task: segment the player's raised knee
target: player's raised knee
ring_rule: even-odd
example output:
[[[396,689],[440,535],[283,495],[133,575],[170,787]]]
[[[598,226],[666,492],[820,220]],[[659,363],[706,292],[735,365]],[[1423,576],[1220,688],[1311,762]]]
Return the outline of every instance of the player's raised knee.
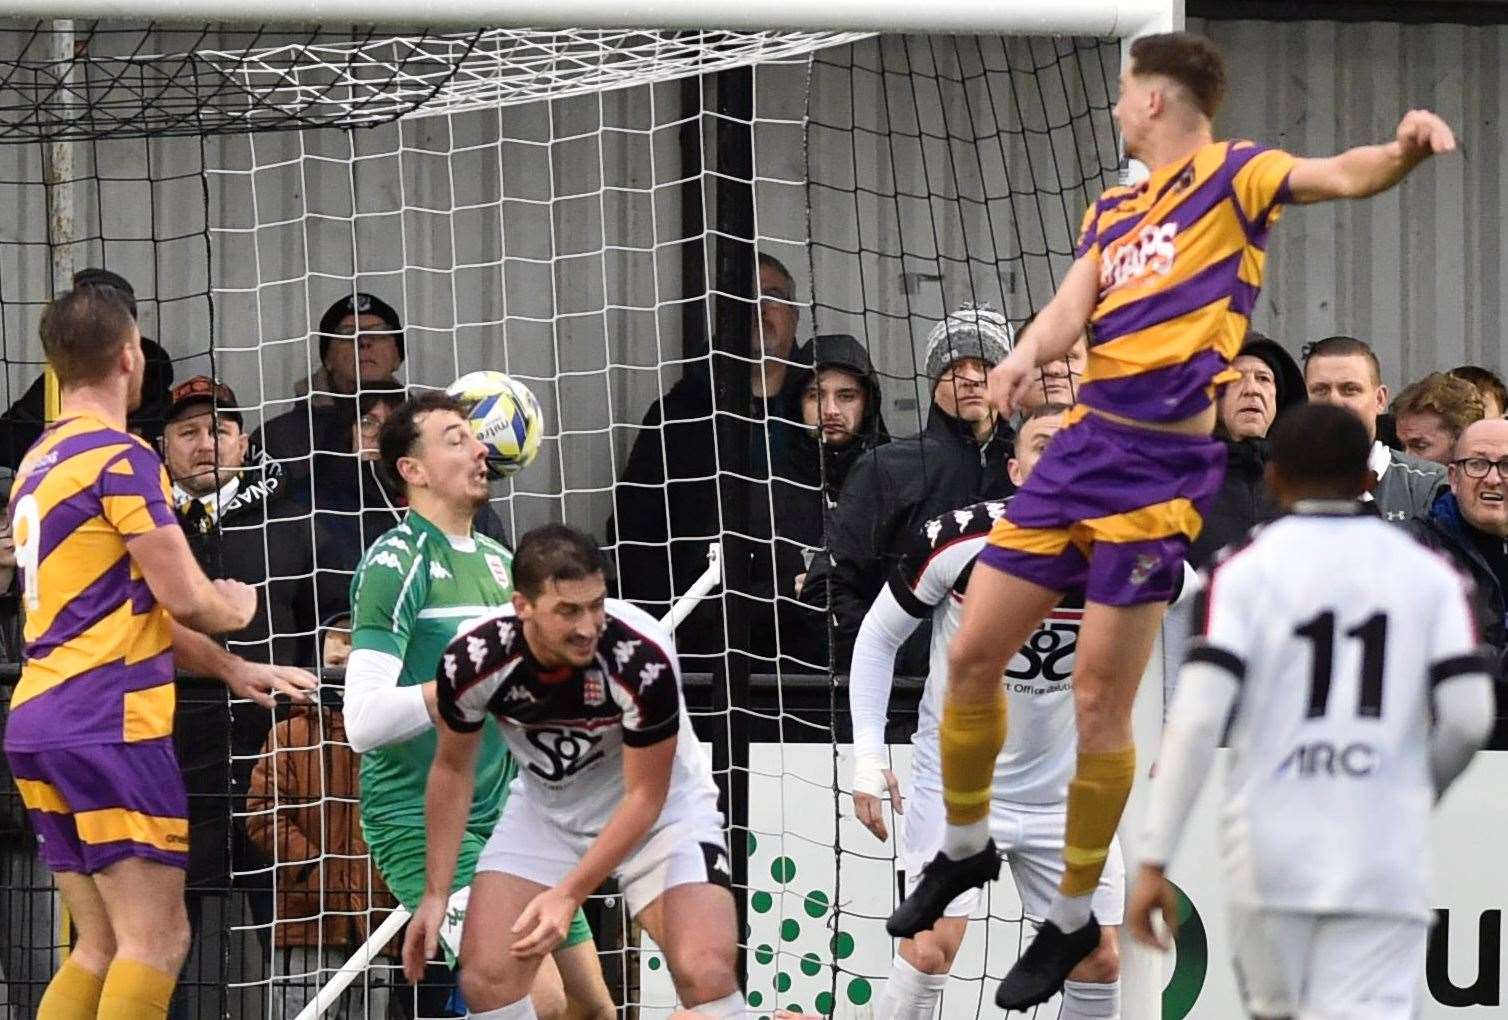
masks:
[[[908,940],[902,943],[901,955],[910,965],[923,974],[943,974],[949,971],[952,961],[944,946],[935,938],[924,938],[920,936],[914,940]]]

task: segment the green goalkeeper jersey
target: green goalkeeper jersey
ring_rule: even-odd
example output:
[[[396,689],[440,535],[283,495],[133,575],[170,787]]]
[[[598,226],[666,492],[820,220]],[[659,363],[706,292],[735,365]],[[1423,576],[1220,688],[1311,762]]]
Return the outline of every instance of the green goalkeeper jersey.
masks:
[[[391,655],[403,661],[398,686],[420,685],[434,679],[440,655],[466,621],[489,614],[508,603],[512,593],[511,554],[496,541],[474,532],[470,540],[452,539],[411,509],[403,522],[387,532],[368,549],[356,571],[351,587],[353,651],[367,649]],[[414,737],[362,753],[360,781],[361,814],[364,826],[425,826],[425,786],[438,741],[433,727]],[[516,768],[495,723],[488,722],[478,758],[475,790],[468,828],[491,832]]]

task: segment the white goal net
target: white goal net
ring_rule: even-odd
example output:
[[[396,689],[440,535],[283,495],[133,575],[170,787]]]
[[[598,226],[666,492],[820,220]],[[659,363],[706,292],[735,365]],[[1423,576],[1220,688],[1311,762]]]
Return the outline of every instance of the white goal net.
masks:
[[[892,957],[882,922],[895,900],[894,850],[853,823],[848,715],[821,603],[802,602],[795,583],[823,548],[823,471],[786,471],[808,438],[798,400],[812,337],[848,333],[869,351],[890,437],[921,433],[932,397],[922,358],[927,331],[961,302],[988,302],[1018,325],[1045,302],[1069,260],[1080,213],[1121,164],[1111,119],[1119,39],[797,32],[427,31],[169,26],[83,21],[0,24],[0,199],[12,213],[0,255],[0,353],[11,405],[42,372],[37,318],[67,269],[103,265],[134,286],[143,333],[164,348],[177,381],[208,373],[233,389],[247,434],[291,413],[298,443],[263,450],[242,477],[281,485],[292,525],[263,543],[271,497],[221,527],[211,557],[253,541],[296,610],[242,650],[314,664],[354,564],[328,530],[367,542],[401,511],[359,460],[363,417],[384,401],[378,363],[359,377],[357,405],[334,419],[343,394],[322,360],[321,316],[334,301],[360,293],[379,297],[402,321],[402,359],[391,372],[404,388],[443,387],[463,372],[497,368],[528,384],[544,406],[547,439],[536,463],[495,489],[492,510],[508,536],[561,519],[603,539],[622,591],[660,615],[703,569],[708,542],[721,543],[728,576],[684,625],[688,698],[724,784],[745,926],[749,1001],[759,1009],[867,1017]],[[189,766],[205,850],[190,873],[197,934],[174,1016],[293,1017],[389,913],[356,829],[354,757],[341,747],[335,672],[328,711],[296,730],[285,714],[223,704],[212,686],[184,682],[181,695],[196,726],[223,731]],[[60,920],[8,783],[0,917],[5,1005],[29,1016],[64,944]],[[944,1016],[977,1016],[1028,934],[1008,879],[991,891],[988,920],[970,935],[944,999]],[[635,1016],[666,1016],[675,1003],[661,957],[640,945],[611,890],[594,899],[592,914],[613,996]],[[391,942],[326,1015],[442,1016],[446,990],[404,987]],[[902,685],[892,703],[900,775],[916,688]],[[772,259],[785,270],[779,288],[762,278]],[[771,385],[769,403],[749,394],[751,378]]]

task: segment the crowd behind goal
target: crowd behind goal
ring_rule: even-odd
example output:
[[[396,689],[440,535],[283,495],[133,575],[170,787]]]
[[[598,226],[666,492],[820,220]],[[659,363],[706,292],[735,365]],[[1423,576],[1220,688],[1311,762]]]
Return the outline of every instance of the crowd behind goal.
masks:
[[[354,280],[337,289],[311,340],[320,364],[289,411],[253,426],[232,389],[210,376],[174,379],[171,338],[140,339],[140,395],[126,422],[166,466],[166,507],[203,573],[238,583],[185,610],[209,630],[227,631],[223,649],[196,652],[226,683],[180,675],[171,744],[188,793],[188,825],[179,852],[188,875],[189,970],[165,1007],[169,1017],[224,1015],[226,986],[193,978],[192,965],[225,958],[225,917],[249,912],[272,968],[273,1015],[297,1016],[327,975],[371,935],[373,917],[399,903],[418,911],[418,894],[384,884],[357,816],[359,754],[375,754],[441,719],[438,755],[456,754],[470,783],[472,746],[458,742],[506,703],[548,702],[553,671],[615,661],[607,676],[585,673],[582,697],[551,710],[585,716],[612,704],[623,718],[612,752],[631,756],[652,736],[690,729],[661,676],[675,679],[726,653],[721,616],[710,601],[665,635],[657,622],[702,573],[726,495],[713,372],[698,362],[650,408],[614,492],[612,518],[509,536],[473,459],[464,470],[475,543],[453,549],[471,560],[418,557],[415,514],[450,505],[436,464],[397,470],[424,439],[423,415],[466,417],[467,408],[404,385],[405,327],[393,303]],[[740,373],[755,419],[741,426],[749,470],[737,482],[757,512],[738,541],[755,669],[847,676],[861,672],[867,619],[887,591],[923,625],[896,636],[889,665],[898,673],[937,674],[937,656],[916,592],[950,518],[962,538],[971,513],[989,530],[1079,401],[1090,341],[1080,334],[1032,374],[1006,414],[991,397],[989,375],[1015,351],[1032,317],[978,303],[954,307],[928,331],[921,367],[933,399],[919,435],[892,435],[883,418],[884,391],[863,336],[807,335],[793,275],[775,256],[760,252]],[[1363,337],[1270,337],[1248,329],[1229,361],[1233,374],[1213,404],[1226,467],[1177,575],[1190,579],[1257,526],[1280,518],[1294,502],[1273,489],[1269,432],[1302,405],[1337,405],[1359,423],[1366,466],[1361,507],[1441,553],[1474,583],[1473,620],[1498,657],[1508,648],[1508,388],[1489,367],[1443,366],[1391,396],[1376,355]],[[386,597],[393,630],[407,636],[399,617],[451,621],[423,647],[442,677],[430,703],[343,711],[339,684],[328,678],[316,697],[312,672],[345,666],[350,687],[371,680],[356,595],[385,556],[404,582]],[[353,1016],[458,1015],[459,990],[476,1002],[481,971],[436,964],[439,901],[425,888],[426,905],[382,988],[366,983],[339,1006]],[[567,627],[555,637],[563,659],[548,663],[518,635],[503,604],[454,593],[410,605],[412,577],[459,584],[468,570],[503,583],[505,559],[527,603],[548,583],[603,583],[573,597],[607,619],[584,651]],[[39,918],[53,917],[28,818],[11,798],[7,852],[37,878],[33,897],[8,893],[0,953],[10,1006],[26,1011],[38,1005],[52,968],[37,966]],[[673,808],[695,838],[664,856],[666,870],[696,874],[684,884],[715,885],[726,864],[705,764],[665,761]],[[27,656],[20,634],[39,563],[13,536],[24,516],[13,506],[4,535],[0,646],[13,664]],[[20,473],[19,494],[38,467],[27,451],[69,439],[47,429],[42,381],[0,418],[0,464]],[[559,996],[539,995],[527,1014],[488,1009],[483,1016],[610,1015],[615,1006],[557,955]],[[513,756],[539,774],[569,775],[589,751],[568,737]],[[135,318],[134,290],[125,275],[105,266],[76,274],[73,294],[104,295]],[[720,958],[698,969],[705,1015],[740,1015]],[[883,797],[896,797],[892,776],[858,792],[856,811],[883,837]],[[625,876],[631,909],[669,892],[663,877]],[[591,918],[564,911],[556,937],[569,949],[592,937]],[[1113,998],[1080,989],[1075,1016],[1115,1016]],[[1051,681],[1053,649],[1032,647],[1031,681]],[[886,1000],[891,1017],[923,1016],[931,1000],[919,991],[914,1002]],[[552,810],[586,812],[599,827],[610,803],[552,802]],[[973,560],[936,586],[929,610],[944,603]],[[497,810],[551,828],[522,798]],[[508,847],[474,846],[471,864],[507,857]],[[479,608],[499,612],[486,627],[461,626]],[[132,446],[121,474],[147,471]],[[1102,985],[1114,981],[1086,971],[1069,984]],[[383,653],[409,669],[407,643]],[[586,859],[586,845],[562,836],[560,845]],[[465,819],[447,818],[459,844]]]

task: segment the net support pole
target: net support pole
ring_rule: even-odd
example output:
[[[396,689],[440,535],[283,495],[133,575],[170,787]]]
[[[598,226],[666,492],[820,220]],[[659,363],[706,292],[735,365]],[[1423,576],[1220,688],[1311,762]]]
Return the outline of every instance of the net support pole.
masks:
[[[751,506],[757,486],[752,481],[751,448],[757,417],[751,381],[761,369],[754,216],[753,161],[754,70],[745,66],[716,75],[715,190],[715,324],[711,351],[718,467],[717,479],[722,520],[726,653],[720,668],[714,671],[714,707],[726,721],[726,740],[714,743],[714,769],[721,782],[729,834],[732,879],[740,937],[738,973],[747,973],[742,935],[748,920],[749,745],[750,679],[750,573],[756,551],[749,539]]]
[[[44,180],[48,214],[49,250],[53,295],[62,294],[71,288],[74,270],[75,200],[75,143],[64,141],[49,141],[44,150]],[[49,64],[57,78],[57,91],[65,119],[71,119],[67,113],[75,104],[75,81],[77,69],[74,28],[72,20],[61,19],[53,22],[49,50]],[[57,377],[49,364],[45,370],[44,419],[49,423],[58,418],[60,399]]]

